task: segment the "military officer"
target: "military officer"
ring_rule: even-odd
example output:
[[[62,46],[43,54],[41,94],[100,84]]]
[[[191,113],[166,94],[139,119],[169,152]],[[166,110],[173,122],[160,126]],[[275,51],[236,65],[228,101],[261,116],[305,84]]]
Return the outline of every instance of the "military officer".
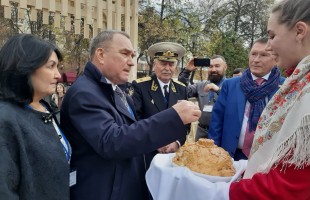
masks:
[[[132,87],[133,91],[132,96],[134,102],[138,120],[147,118],[172,106],[179,100],[183,100],[187,99],[186,86],[180,82],[172,79],[179,61],[185,54],[185,48],[177,43],[167,42],[161,42],[153,45],[148,49],[148,54],[153,61],[153,67],[154,73],[152,76],[139,79],[132,82]],[[186,138],[185,137],[158,149],[157,151],[153,152],[146,156],[146,163],[148,167],[153,157],[158,153],[170,153],[174,152],[184,143]]]

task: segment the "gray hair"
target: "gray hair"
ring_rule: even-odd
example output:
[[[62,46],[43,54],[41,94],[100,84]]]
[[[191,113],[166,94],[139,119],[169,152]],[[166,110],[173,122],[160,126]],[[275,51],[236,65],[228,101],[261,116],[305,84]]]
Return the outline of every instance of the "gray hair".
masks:
[[[292,28],[298,21],[302,21],[308,23],[309,25],[310,21],[310,0],[283,0],[274,5],[274,6],[272,10],[272,13],[278,12],[279,16],[278,20],[279,24],[285,24],[290,28]]]
[[[92,58],[94,55],[97,48],[108,48],[111,41],[112,41],[115,34],[120,34],[130,39],[130,36],[126,33],[122,31],[112,30],[107,30],[101,32],[95,37],[91,40],[89,50],[90,54],[90,58]]]
[[[257,43],[263,44],[267,44],[268,40],[268,38],[266,37],[262,37],[257,39],[253,42],[253,45]]]

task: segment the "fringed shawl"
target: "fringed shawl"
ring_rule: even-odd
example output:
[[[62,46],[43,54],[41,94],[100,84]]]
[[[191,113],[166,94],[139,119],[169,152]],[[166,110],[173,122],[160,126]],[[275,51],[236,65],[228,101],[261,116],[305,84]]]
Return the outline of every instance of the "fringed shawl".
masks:
[[[267,105],[260,118],[257,128],[251,151],[251,154],[244,178],[250,178],[256,173],[268,173],[271,168],[276,166],[282,163],[284,171],[286,166],[294,165],[298,169],[310,164],[310,55],[301,61],[295,69],[292,75],[288,77],[282,86]]]

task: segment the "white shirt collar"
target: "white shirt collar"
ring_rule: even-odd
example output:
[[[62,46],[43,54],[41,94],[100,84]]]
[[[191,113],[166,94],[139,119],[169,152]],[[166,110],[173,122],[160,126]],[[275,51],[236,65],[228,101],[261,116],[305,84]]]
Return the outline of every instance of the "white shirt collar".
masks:
[[[163,90],[164,85],[168,85],[168,87],[171,81],[167,82],[169,83],[164,83],[160,80],[157,78],[158,82],[159,82],[160,88],[162,88]],[[169,92],[169,87],[167,88],[168,90]]]
[[[268,80],[271,73],[271,70],[269,73],[262,77],[260,78],[264,78],[266,81]],[[261,77],[258,77],[251,73],[252,77],[252,78],[254,81],[259,78]]]
[[[115,90],[117,85],[113,83],[108,79],[105,77],[105,78],[107,82],[108,83],[112,85],[112,88],[114,92]]]

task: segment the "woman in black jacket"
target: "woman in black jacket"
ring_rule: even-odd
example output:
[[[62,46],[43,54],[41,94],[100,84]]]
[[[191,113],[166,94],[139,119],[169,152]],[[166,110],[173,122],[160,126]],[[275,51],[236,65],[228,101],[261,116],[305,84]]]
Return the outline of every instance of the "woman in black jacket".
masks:
[[[0,167],[0,199],[19,199],[34,200],[38,199],[51,200],[65,200],[69,199],[69,164],[71,153],[71,149],[69,144],[59,128],[59,125],[49,105],[42,99],[55,91],[57,80],[61,77],[57,67],[62,57],[58,49],[52,44],[29,34],[20,34],[11,37],[1,49],[0,54]]]

